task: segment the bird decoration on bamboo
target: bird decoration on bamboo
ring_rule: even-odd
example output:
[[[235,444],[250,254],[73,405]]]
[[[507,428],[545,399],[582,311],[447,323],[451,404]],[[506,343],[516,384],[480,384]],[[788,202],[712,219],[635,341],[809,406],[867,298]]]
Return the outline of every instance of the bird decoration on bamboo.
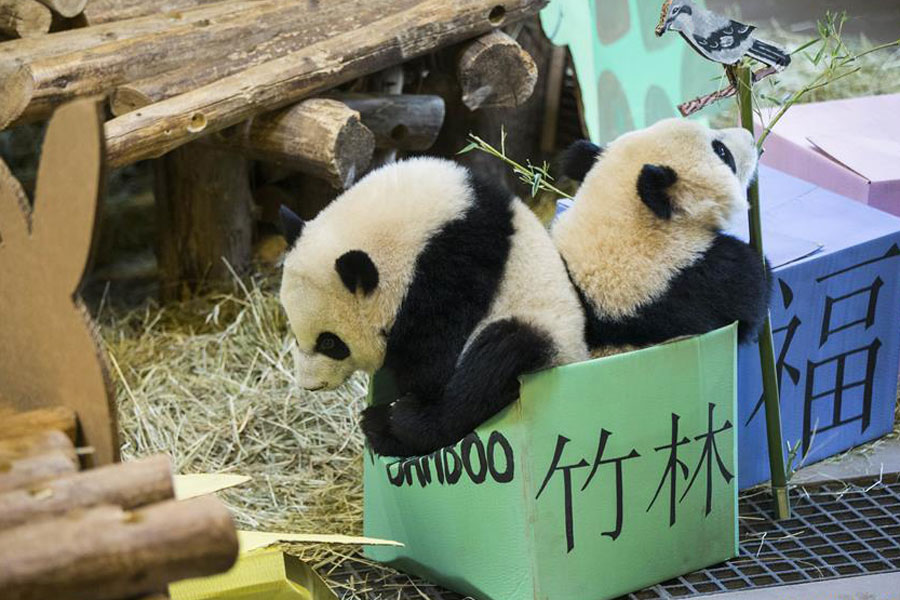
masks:
[[[730,19],[699,7],[690,0],[666,0],[663,4],[659,22],[655,30],[657,37],[668,31],[677,31],[691,47],[706,59],[732,67],[739,64],[746,56],[766,65],[752,74],[754,83],[789,66],[791,59],[790,54],[776,44],[758,39],[754,34],[756,27]],[[722,89],[682,104],[678,108],[683,116],[688,116],[722,99],[735,95],[737,88],[730,68],[725,68],[729,78],[729,85]]]

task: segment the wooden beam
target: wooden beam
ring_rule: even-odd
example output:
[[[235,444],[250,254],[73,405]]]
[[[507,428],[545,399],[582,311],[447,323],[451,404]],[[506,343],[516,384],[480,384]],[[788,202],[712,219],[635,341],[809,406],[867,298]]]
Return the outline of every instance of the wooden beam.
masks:
[[[87,26],[94,26],[109,22],[131,19],[161,13],[168,13],[189,10],[203,5],[221,1],[222,0],[160,0],[151,1],[145,0],[91,0],[85,7],[80,17],[80,25]]]
[[[353,110],[358,111],[363,124],[374,133],[376,147],[383,149],[388,148],[410,151],[424,151],[431,147],[438,135],[443,124],[445,111],[443,98],[433,95],[394,94],[340,94],[331,96],[342,101]]]
[[[258,0],[240,4],[240,10],[221,10],[203,20],[164,29],[141,36],[109,41],[95,46],[40,58],[25,57],[17,68],[6,67],[0,71],[0,88],[5,88],[9,102],[0,105],[0,128],[15,122],[24,122],[47,117],[55,107],[78,96],[105,95],[121,84],[131,80],[152,76],[188,63],[201,67],[204,63],[224,59],[230,54],[267,41],[274,36],[308,26],[307,21],[313,12],[328,14],[327,9],[299,10],[296,0]],[[128,27],[129,21],[109,24],[119,30]],[[218,5],[211,5],[197,10],[211,9]]]
[[[118,463],[84,471],[21,489],[0,493],[0,531],[33,521],[63,514],[71,510],[91,507],[103,504],[117,505],[125,509],[132,509],[174,498],[174,488],[170,459],[162,455],[125,463]]]
[[[80,14],[87,4],[87,0],[38,0],[61,16],[68,18],[74,17]]]
[[[204,23],[220,18],[224,15],[252,8],[260,0],[225,0],[189,11],[155,14],[121,23],[117,22],[81,29],[59,32],[52,35],[11,41],[0,44],[0,71],[7,71],[16,66],[26,65],[42,59],[84,50],[102,45],[150,35],[177,28],[190,26],[203,27]]]
[[[259,40],[249,36],[241,37],[225,47],[223,52],[202,64],[192,63],[148,76],[131,77],[112,92],[110,103],[113,114],[118,116],[159,101],[187,92],[250,68],[302,49],[335,35],[352,31],[376,19],[380,11],[372,9],[379,4],[360,0],[344,0],[327,5],[310,5],[300,8],[295,5],[290,10],[302,15],[302,20],[291,27],[268,28],[265,39]]]
[[[232,270],[241,275],[249,268],[252,245],[252,202],[247,161],[243,156],[226,150],[199,143],[178,149],[156,162],[156,195],[158,229],[160,233],[158,259],[161,282],[160,293],[163,300],[184,299],[205,288],[233,282]]]
[[[238,550],[237,537],[229,511],[214,497],[201,497],[180,502],[171,501],[159,503],[136,511],[126,511],[116,506],[101,506],[83,512],[0,531],[0,585],[4,600],[31,600],[57,598],[72,600],[116,600],[164,590],[167,583],[184,578],[209,575],[226,570],[234,563]]]
[[[207,138],[224,146],[241,152],[252,158],[267,161],[324,179],[337,189],[345,189],[366,171],[372,158],[375,142],[373,134],[360,121],[360,114],[339,101],[330,99],[310,99],[285,109],[261,115]]]
[[[0,32],[9,36],[22,38],[46,34],[49,30],[52,20],[52,16],[49,9],[35,0],[0,0]]]
[[[256,114],[289,105],[325,89],[482,33],[502,24],[534,14],[545,4],[544,0],[462,0],[450,3],[440,0],[396,0],[389,2],[370,2],[365,5],[373,19],[371,23],[312,45],[302,50],[260,65],[183,94],[119,117],[106,123],[108,158],[111,165],[120,166],[146,158],[159,156],[201,136],[241,122]]]
[[[531,97],[537,81],[538,69],[532,57],[511,37],[500,31],[493,31],[470,43],[461,53],[458,64],[458,77],[462,92],[462,101],[471,110],[486,108],[507,108],[520,106]]]

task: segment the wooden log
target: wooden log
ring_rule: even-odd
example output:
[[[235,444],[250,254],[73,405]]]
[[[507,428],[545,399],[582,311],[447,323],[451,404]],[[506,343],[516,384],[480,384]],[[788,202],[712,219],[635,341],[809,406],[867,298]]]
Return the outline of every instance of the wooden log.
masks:
[[[71,600],[115,600],[164,590],[167,583],[184,578],[209,575],[223,571],[234,563],[238,549],[237,537],[229,511],[214,497],[201,497],[180,502],[168,501],[134,511],[125,511],[119,507],[103,506],[0,532],[0,585],[4,600],[44,600],[52,598]]]
[[[538,69],[532,57],[511,37],[500,31],[493,31],[471,42],[461,53],[458,64],[458,77],[462,92],[462,101],[471,110],[482,108],[502,108],[519,106],[529,99],[537,83]]]
[[[117,505],[125,509],[131,509],[175,498],[170,459],[161,455],[131,462],[113,464],[85,471],[16,490],[0,493],[0,530],[60,515],[74,509],[87,508],[103,504]]]
[[[68,407],[59,406],[50,408],[39,409],[6,415],[0,421],[0,439],[34,434],[47,430],[58,430],[64,432],[74,443],[77,433],[77,419],[74,411]]]
[[[63,17],[69,18],[77,16],[84,10],[87,0],[39,0],[40,2],[48,7],[58,14]]]
[[[203,5],[221,1],[222,0],[164,0],[160,1],[136,0],[92,0],[85,7],[80,16],[78,25],[85,26],[94,26],[109,22],[136,18],[154,14],[189,10]]]
[[[72,456],[76,456],[73,443],[67,435],[57,430],[48,430],[27,435],[0,439],[0,462],[5,462],[36,455],[55,450],[62,451]]]
[[[76,457],[62,450],[54,450],[41,454],[29,456],[0,463],[0,492],[5,492],[26,487],[65,475],[75,473],[78,469],[79,465]]]
[[[446,112],[441,133],[429,152],[439,155],[454,155],[468,143],[467,134],[472,131],[499,148],[501,127],[505,125],[510,134],[506,140],[507,155],[521,161],[530,158],[535,165],[553,156],[540,152],[540,137],[544,115],[544,86],[537,86],[530,99],[519,107],[507,108],[471,110],[463,104],[458,74],[458,65],[462,47],[453,47],[429,57],[429,71],[420,88],[421,93],[440,95],[445,100]],[[485,153],[470,152],[456,157],[459,162],[499,182],[503,182],[527,202],[531,199],[530,188],[519,181],[517,175],[504,163]],[[545,37],[538,17],[523,22],[516,40],[536,61],[542,74],[548,72],[553,44]]]
[[[163,13],[121,22],[110,23],[89,28],[58,32],[51,35],[11,41],[0,45],[0,70],[9,70],[13,67],[32,63],[42,59],[84,50],[106,44],[140,37],[189,26],[204,27],[204,23],[221,18],[225,15],[250,9],[257,5],[260,0],[226,0],[188,11]]]
[[[310,99],[285,109],[257,116],[209,138],[231,149],[238,150],[252,158],[267,161],[324,179],[336,188],[345,189],[366,171],[371,161],[375,145],[374,136],[360,121],[360,114],[339,101],[330,99]]]
[[[49,9],[35,0],[0,0],[0,33],[13,37],[22,38],[46,34],[49,30],[53,18]]]
[[[234,281],[229,266],[238,274],[245,273],[250,264],[252,245],[252,202],[247,161],[242,155],[199,143],[178,149],[159,160],[156,165],[156,183],[157,219],[159,234],[158,258],[161,282],[160,295],[166,301],[190,297],[196,291]]]
[[[332,96],[359,113],[362,123],[374,134],[376,148],[392,148],[408,151],[424,151],[431,147],[440,132],[444,117],[444,101],[440,96],[432,95],[397,94],[342,94]]]
[[[229,11],[195,24],[171,28],[148,35],[111,42],[87,49],[29,62],[0,76],[0,86],[7,88],[10,101],[7,107],[0,106],[0,127],[45,117],[58,105],[77,96],[107,94],[126,82],[153,76],[189,64],[193,70],[194,87],[220,75],[207,66],[222,63],[234,63],[239,66],[248,60],[243,54],[252,53],[259,62],[279,57],[339,32],[346,32],[377,18],[376,3],[359,0],[343,1],[332,6],[313,2],[301,7],[296,0],[257,0],[239,11]],[[122,28],[130,22],[126,21],[115,24]],[[225,65],[223,73],[235,72]]]
[[[389,2],[369,2],[364,5],[371,22],[346,33],[335,36],[283,57],[251,68],[202,87],[106,122],[108,159],[112,166],[121,166],[145,158],[159,156],[202,135],[236,124],[256,114],[289,105],[325,89],[487,31],[501,24],[517,20],[536,13],[544,4],[544,0],[462,0],[450,3],[440,0],[397,0]]]
[[[132,79],[116,88],[111,94],[110,105],[113,114],[118,116],[148,105],[189,91],[311,45],[325,39],[330,36],[349,31],[364,24],[363,16],[371,17],[371,13],[360,9],[358,2],[343,1],[329,6],[327,11],[309,9],[303,23],[279,35],[273,35],[267,40],[249,45],[243,40],[239,40],[229,48],[227,56],[222,56],[203,65],[191,64],[139,79]]]

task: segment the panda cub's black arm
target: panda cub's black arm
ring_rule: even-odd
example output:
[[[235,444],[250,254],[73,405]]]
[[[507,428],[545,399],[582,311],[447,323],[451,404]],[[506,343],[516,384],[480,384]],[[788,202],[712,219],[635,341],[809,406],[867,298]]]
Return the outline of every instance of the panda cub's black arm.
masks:
[[[552,359],[553,345],[548,335],[515,319],[504,319],[490,324],[479,334],[466,351],[440,398],[423,400],[410,393],[389,406],[368,407],[364,413],[363,426],[370,444],[375,452],[382,455],[403,457],[425,454],[457,442],[485,421],[517,399],[519,391],[519,376],[545,367]]]

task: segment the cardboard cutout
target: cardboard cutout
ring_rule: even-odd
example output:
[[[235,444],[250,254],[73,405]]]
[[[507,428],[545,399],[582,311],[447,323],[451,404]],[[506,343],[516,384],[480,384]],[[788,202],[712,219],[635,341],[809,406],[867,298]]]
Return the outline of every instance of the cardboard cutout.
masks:
[[[78,294],[95,243],[94,226],[97,219],[103,174],[103,135],[97,100],[80,100],[59,108],[50,122],[43,145],[33,210],[19,183],[0,160],[0,395],[6,405],[20,411],[61,404],[76,410],[81,426],[79,442],[94,449],[86,462],[97,465],[113,462],[119,457],[112,394],[104,358],[93,323]]]

